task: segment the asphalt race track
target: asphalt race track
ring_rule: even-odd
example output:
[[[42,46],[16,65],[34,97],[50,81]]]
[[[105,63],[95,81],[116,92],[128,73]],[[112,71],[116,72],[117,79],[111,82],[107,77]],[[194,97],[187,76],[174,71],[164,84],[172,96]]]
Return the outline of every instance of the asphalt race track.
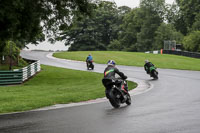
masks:
[[[33,111],[29,111],[21,113],[6,114],[0,115],[0,133],[200,133],[200,71],[190,71],[166,69],[158,69],[159,73],[159,80],[153,80],[147,75],[142,67],[118,66],[118,68],[122,71],[131,79],[135,79],[149,84],[151,89],[140,94],[133,95],[132,100],[132,106],[127,106],[125,105],[118,109],[113,109],[108,100],[103,100],[100,102],[89,104],[85,104],[54,109],[48,109]],[[24,58],[40,60],[42,64],[68,68],[87,71],[86,68],[85,62],[79,62],[56,59],[51,57],[50,52],[22,51],[21,54]],[[95,64],[94,72],[103,72],[105,65],[101,64]]]

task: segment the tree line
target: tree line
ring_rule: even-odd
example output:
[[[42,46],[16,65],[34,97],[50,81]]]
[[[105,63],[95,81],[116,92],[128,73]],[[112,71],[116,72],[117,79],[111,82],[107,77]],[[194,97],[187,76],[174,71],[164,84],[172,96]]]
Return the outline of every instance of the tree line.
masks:
[[[0,0],[0,58],[0,65],[8,58],[14,60],[19,57],[19,50],[24,48],[29,43],[33,43],[37,45],[40,42],[45,40],[45,34],[49,37],[52,42],[57,35],[58,35],[58,31],[64,27],[67,27],[71,21],[71,18],[77,14],[90,15],[93,9],[96,8],[96,4],[94,2],[92,3],[88,0]]]
[[[200,0],[176,0],[176,2],[171,5],[165,3],[165,0],[141,0],[139,7],[132,9],[126,6],[117,7],[115,3],[107,1],[93,0],[25,0],[0,0],[0,57],[1,59],[6,50],[10,50],[7,45],[13,43],[7,43],[10,41],[14,41],[16,47],[20,49],[24,48],[29,42],[37,44],[37,43],[44,40],[46,35],[49,37],[51,42],[58,40],[65,40],[65,45],[69,45],[69,51],[86,50],[109,50],[132,51],[144,51],[155,50],[163,48],[163,44],[164,40],[171,40],[183,45],[183,50],[186,50],[196,52],[200,52]]]
[[[157,50],[163,48],[164,40],[170,40],[182,45],[184,50],[192,51],[196,52],[200,52],[200,7],[200,0],[176,0],[176,2],[171,5],[165,3],[165,0],[141,0],[139,8],[134,8],[132,9],[126,6],[117,7],[115,3],[109,2],[100,2],[95,10],[93,10],[92,16],[85,16],[81,15],[73,18],[72,22],[68,28],[63,30],[60,39],[66,40],[65,44],[70,46],[69,50],[73,51],[82,50],[109,50],[138,51],[142,51]]]

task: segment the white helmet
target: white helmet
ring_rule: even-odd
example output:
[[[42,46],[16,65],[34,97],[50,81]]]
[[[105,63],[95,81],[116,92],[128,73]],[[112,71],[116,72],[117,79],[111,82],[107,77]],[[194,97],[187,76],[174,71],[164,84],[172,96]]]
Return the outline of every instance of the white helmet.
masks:
[[[145,60],[145,63],[149,63],[149,60]]]
[[[109,60],[107,63],[107,65],[115,66],[116,64],[114,60]]]

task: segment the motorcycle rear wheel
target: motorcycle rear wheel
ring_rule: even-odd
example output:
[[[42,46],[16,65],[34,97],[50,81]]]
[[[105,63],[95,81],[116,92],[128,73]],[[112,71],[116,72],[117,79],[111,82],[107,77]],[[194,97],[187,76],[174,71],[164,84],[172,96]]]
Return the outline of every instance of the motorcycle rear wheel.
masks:
[[[120,106],[120,101],[116,96],[116,94],[113,94],[113,91],[110,91],[109,94],[109,100],[111,104],[114,108],[119,108]]]
[[[127,96],[126,104],[128,105],[131,105],[131,97],[128,93]]]
[[[158,79],[158,76],[156,71],[154,71],[153,75],[154,79]]]

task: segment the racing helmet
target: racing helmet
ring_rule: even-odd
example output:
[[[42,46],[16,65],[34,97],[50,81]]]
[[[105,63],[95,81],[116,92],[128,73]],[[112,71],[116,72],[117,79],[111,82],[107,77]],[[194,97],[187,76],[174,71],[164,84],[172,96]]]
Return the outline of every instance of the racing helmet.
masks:
[[[150,60],[145,60],[145,63],[148,63],[149,61]]]
[[[115,66],[116,64],[114,60],[109,60],[107,63],[107,65]]]

